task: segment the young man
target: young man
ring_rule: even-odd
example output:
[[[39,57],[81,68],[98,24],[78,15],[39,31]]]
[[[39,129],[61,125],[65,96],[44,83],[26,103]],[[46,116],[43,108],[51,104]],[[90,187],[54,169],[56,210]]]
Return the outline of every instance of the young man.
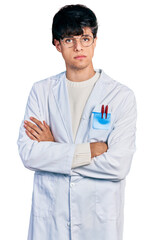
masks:
[[[19,152],[24,165],[27,168],[35,171],[31,215],[29,229],[28,240],[94,240],[122,240],[125,178],[129,171],[133,155],[135,151],[136,113],[136,104],[134,95],[132,90],[112,79],[101,70],[95,70],[92,61],[97,39],[97,32],[98,26],[95,14],[85,6],[81,5],[67,5],[58,11],[54,17],[52,26],[53,42],[56,48],[63,56],[66,66],[66,71],[38,82],[34,83],[29,96],[26,108],[25,116],[20,128],[18,143]]]

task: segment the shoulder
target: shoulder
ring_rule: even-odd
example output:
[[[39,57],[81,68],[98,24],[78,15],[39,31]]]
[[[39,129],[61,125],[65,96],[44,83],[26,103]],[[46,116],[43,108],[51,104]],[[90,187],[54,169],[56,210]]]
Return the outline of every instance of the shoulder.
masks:
[[[115,117],[115,121],[116,121],[124,116],[128,116],[128,113],[132,113],[135,120],[135,117],[137,113],[136,98],[134,92],[131,88],[124,84],[112,78],[108,75],[105,73],[103,73],[104,83],[105,83],[104,86],[106,90],[105,96],[106,96],[108,104],[109,104]]]
[[[104,72],[103,71],[103,75],[102,75],[104,79],[104,82],[109,92],[113,92],[111,93],[118,97],[122,97],[120,98],[125,99],[128,97],[136,98],[135,97],[134,91],[131,88],[124,84],[114,79]]]
[[[61,72],[61,73],[45,78],[45,79],[34,82],[32,86],[31,91],[32,92],[37,95],[42,95],[47,96],[49,92],[53,87],[54,86],[60,81],[62,80],[65,75],[65,72]]]
[[[45,78],[45,79],[34,82],[33,86],[35,89],[40,88],[47,88],[52,85],[53,85],[62,78],[65,74],[65,72],[60,72],[62,73],[59,73],[55,75]]]

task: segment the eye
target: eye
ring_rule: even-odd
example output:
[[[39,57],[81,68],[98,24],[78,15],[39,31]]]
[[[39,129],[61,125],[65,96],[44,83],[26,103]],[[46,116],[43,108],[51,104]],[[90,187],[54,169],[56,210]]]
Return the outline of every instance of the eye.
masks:
[[[84,42],[89,42],[91,40],[90,37],[83,37],[82,40]]]
[[[64,41],[65,44],[68,44],[73,42],[73,39],[71,38],[65,38]]]

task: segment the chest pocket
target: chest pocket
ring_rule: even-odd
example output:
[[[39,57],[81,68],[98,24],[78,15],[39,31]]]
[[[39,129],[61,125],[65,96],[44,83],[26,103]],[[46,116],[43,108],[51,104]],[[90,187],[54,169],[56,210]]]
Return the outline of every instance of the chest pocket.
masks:
[[[89,140],[91,142],[101,141],[106,142],[108,136],[111,131],[112,125],[112,120],[111,113],[108,113],[106,119],[106,114],[104,113],[102,119],[102,114],[101,112],[97,112],[93,111],[91,117],[90,123]]]
[[[102,119],[102,114],[98,112],[92,112],[93,116],[92,123],[92,127],[93,129],[104,130],[108,130],[110,128],[111,122],[111,114],[109,113],[108,112],[107,117],[106,119],[106,115],[104,112],[103,117]]]

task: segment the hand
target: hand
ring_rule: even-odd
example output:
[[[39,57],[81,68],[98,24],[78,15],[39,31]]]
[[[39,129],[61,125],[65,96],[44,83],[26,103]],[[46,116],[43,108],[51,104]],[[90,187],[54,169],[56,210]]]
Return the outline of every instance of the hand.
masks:
[[[26,130],[26,133],[30,139],[35,140],[39,141],[37,142],[44,141],[55,141],[55,140],[51,132],[50,128],[46,123],[44,120],[42,125],[42,122],[33,117],[30,117],[30,118],[33,122],[37,124],[37,125],[34,124],[29,121],[25,120],[24,122],[24,126]]]
[[[90,143],[91,154],[91,158],[98,156],[107,151],[108,148],[106,143],[104,142],[92,142],[94,143]]]

